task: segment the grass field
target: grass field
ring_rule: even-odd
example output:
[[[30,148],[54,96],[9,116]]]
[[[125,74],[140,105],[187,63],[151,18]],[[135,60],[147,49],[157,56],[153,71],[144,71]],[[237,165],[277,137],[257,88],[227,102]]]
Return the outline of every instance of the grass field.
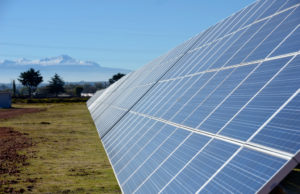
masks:
[[[61,103],[59,104],[44,104],[14,105],[15,108],[46,108],[46,110],[36,113],[26,114],[12,118],[4,119],[0,119],[0,127],[9,127],[24,134],[32,140],[33,146],[22,150],[20,154],[28,156],[26,160],[26,165],[17,164],[20,172],[15,174],[0,174],[0,185],[2,179],[2,184],[0,187],[0,194],[10,188],[18,192],[51,193],[120,193],[120,190],[95,128],[94,124],[86,107],[85,103]]]

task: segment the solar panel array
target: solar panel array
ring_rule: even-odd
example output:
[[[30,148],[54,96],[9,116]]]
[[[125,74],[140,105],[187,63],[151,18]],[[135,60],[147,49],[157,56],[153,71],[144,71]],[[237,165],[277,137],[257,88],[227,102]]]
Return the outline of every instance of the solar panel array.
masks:
[[[108,88],[97,98],[92,99],[88,106],[123,193],[267,193],[300,162],[300,40],[300,2],[296,0],[260,0],[211,27],[136,71],[129,74]]]

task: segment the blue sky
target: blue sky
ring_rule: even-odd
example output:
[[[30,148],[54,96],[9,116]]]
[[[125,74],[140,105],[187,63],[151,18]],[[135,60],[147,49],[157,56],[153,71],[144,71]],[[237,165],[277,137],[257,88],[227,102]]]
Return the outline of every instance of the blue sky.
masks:
[[[28,0],[24,1],[12,0],[0,0],[0,59],[15,59],[24,57],[30,59],[37,59],[67,54],[77,59],[94,61],[103,66],[129,69],[134,70],[166,52],[189,38],[244,7],[254,2],[254,0],[126,0],[50,0]]]

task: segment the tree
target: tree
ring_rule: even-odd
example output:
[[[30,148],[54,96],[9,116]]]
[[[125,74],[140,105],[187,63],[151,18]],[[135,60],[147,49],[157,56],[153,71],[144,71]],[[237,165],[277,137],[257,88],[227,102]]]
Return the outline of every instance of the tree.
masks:
[[[83,89],[83,91],[81,92],[88,93],[94,93],[98,90],[97,89],[94,85],[90,84],[87,83],[87,84],[82,85]]]
[[[105,88],[104,84],[101,82],[97,82],[94,84],[97,90],[100,90]]]
[[[13,97],[16,97],[16,87],[15,80],[13,80]]]
[[[78,85],[75,89],[75,92],[78,97],[81,97],[81,94],[83,90],[83,87],[79,86]]]
[[[18,80],[22,83],[22,85],[26,87],[28,90],[30,98],[31,98],[32,94],[37,88],[38,85],[43,81],[43,77],[41,76],[40,71],[36,71],[32,68],[27,71],[21,73]]]
[[[47,89],[50,93],[55,94],[56,98],[60,92],[61,93],[65,91],[64,88],[65,83],[62,79],[58,74],[55,74],[51,79],[49,82],[49,86],[48,84]]]
[[[117,81],[124,76],[126,75],[121,73],[116,73],[118,74],[113,75],[113,77],[109,79],[109,83],[112,84]]]

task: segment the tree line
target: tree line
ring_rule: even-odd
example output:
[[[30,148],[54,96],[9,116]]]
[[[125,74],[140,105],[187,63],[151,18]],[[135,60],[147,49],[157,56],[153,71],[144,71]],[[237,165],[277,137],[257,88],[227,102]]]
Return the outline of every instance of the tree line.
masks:
[[[106,82],[96,82],[92,84],[84,83],[86,84],[77,84],[69,83],[71,84],[66,84],[62,77],[56,74],[52,77],[46,85],[40,86],[43,81],[43,78],[39,70],[31,68],[27,71],[23,72],[19,74],[18,80],[24,87],[20,89],[16,87],[15,79],[13,80],[12,93],[14,97],[23,97],[27,96],[31,98],[32,97],[59,97],[60,94],[64,94],[66,97],[81,96],[82,92],[89,93],[94,93],[98,90],[104,89],[105,88],[112,84],[125,75],[126,74],[119,73],[114,75]]]

